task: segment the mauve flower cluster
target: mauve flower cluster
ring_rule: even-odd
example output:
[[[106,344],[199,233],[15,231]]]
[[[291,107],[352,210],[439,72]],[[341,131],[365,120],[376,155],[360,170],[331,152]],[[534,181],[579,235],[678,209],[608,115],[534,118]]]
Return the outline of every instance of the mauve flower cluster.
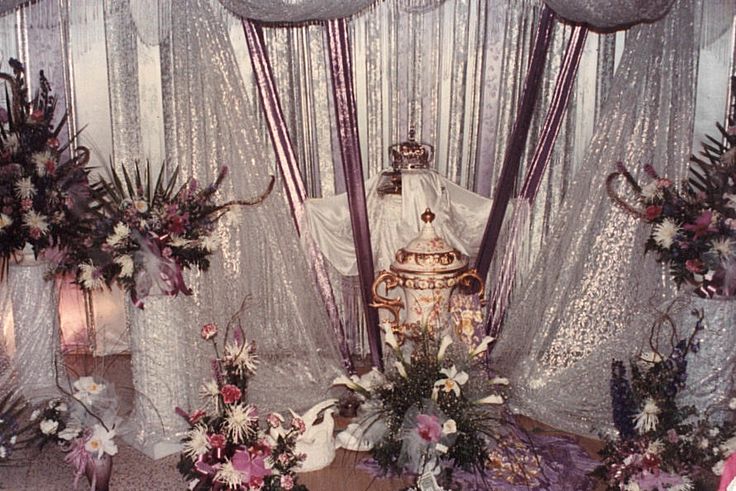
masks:
[[[61,146],[58,136],[65,122],[65,116],[56,128],[52,127],[56,106],[56,100],[41,70],[39,80],[39,88],[33,100],[28,99],[24,68],[18,60],[10,59],[13,76],[3,74],[11,96],[9,110],[0,111],[0,260],[6,259],[29,244],[37,255],[51,248],[62,250],[80,241],[86,229],[87,209],[89,202],[89,189],[86,165],[89,156],[85,148],[79,147],[72,157],[69,145]]]
[[[192,490],[292,490],[302,491],[307,488],[298,483],[295,470],[305,456],[295,453],[296,440],[306,430],[304,421],[295,415],[288,424],[282,414],[267,413],[263,427],[256,407],[247,401],[249,378],[255,374],[258,362],[254,343],[246,341],[241,325],[232,326],[232,320],[222,334],[215,323],[205,324],[200,331],[202,339],[212,343],[216,356],[212,361],[214,378],[202,386],[203,407],[189,414],[177,408],[178,412],[187,419],[190,428],[183,440],[183,450],[177,467]],[[224,340],[220,346],[217,341],[218,336]]]
[[[693,156],[689,170],[689,178],[678,187],[669,179],[658,176],[651,164],[643,168],[651,180],[641,187],[621,163],[617,172],[609,177],[609,184],[614,176],[623,175],[638,195],[643,208],[638,210],[627,204],[609,188],[609,192],[615,201],[631,212],[653,225],[644,250],[655,252],[657,261],[667,265],[677,285],[687,284],[695,286],[701,296],[723,295],[728,296],[736,294],[736,128],[725,129],[719,125],[721,140],[709,137],[707,144],[703,144],[702,158]]]

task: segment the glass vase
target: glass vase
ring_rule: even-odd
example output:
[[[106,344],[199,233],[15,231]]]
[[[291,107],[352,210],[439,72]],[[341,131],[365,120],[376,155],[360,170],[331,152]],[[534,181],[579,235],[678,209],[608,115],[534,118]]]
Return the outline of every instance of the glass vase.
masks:
[[[87,463],[85,467],[85,475],[90,485],[90,490],[101,491],[108,491],[110,487],[110,482],[112,470],[113,458],[108,454],[103,454],[101,458],[92,457]]]

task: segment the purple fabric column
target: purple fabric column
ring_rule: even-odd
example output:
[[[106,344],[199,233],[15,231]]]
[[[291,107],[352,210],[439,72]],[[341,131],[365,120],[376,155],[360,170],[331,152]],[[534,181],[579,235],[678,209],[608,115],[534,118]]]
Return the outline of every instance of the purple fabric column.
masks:
[[[509,238],[500,274],[496,281],[489,303],[488,330],[490,335],[498,337],[513,285],[516,270],[519,242],[524,235],[523,231],[527,226],[531,208],[546,170],[574,85],[588,30],[581,26],[575,26],[569,41],[560,71],[557,78],[555,89],[536,148],[517,202],[509,232]]]
[[[367,333],[373,366],[383,370],[382,350],[377,311],[370,306],[372,285],[374,278],[374,266],[367,212],[365,192],[357,122],[357,112],[353,87],[351,57],[346,21],[343,19],[327,20],[328,49],[331,68],[333,93],[337,119],[342,161],[346,183],[346,189],[353,232],[362,297],[365,313]]]
[[[505,213],[513,191],[513,187],[518,173],[521,157],[527,138],[535,104],[541,83],[545,62],[546,55],[550,43],[554,21],[554,13],[545,5],[541,12],[539,25],[537,31],[517,117],[510,137],[498,182],[495,189],[493,203],[487,224],[484,232],[475,266],[479,274],[483,279],[487,276],[495,249]]]
[[[354,373],[354,368],[325,264],[323,257],[309,237],[302,234],[306,190],[298,168],[296,156],[289,135],[272,75],[270,64],[266,53],[261,28],[249,20],[243,20],[244,31],[257,84],[278,164],[283,175],[286,192],[297,231],[305,244],[315,272],[319,291],[328,313],[329,318],[337,339],[344,366],[348,372]]]

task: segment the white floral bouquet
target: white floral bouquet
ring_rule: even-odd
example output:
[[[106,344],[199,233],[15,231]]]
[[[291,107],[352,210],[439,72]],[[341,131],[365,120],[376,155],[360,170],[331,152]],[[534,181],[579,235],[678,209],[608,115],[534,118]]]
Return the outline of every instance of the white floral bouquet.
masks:
[[[65,461],[75,467],[75,485],[92,461],[114,456],[119,451],[114,441],[118,419],[118,403],[112,387],[107,383],[96,381],[92,376],[83,376],[74,381],[73,386],[74,391],[65,398],[52,399],[32,412],[30,418],[36,426],[36,439],[40,448],[49,443],[57,443],[66,453]]]

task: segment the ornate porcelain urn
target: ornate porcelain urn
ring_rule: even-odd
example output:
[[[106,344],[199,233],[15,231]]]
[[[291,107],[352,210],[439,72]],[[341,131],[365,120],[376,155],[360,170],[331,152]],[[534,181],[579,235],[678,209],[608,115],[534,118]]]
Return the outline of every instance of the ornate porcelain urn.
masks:
[[[418,327],[425,326],[432,331],[443,328],[447,324],[450,300],[457,286],[468,290],[474,286],[483,297],[484,283],[474,269],[468,269],[468,257],[448,244],[443,238],[439,237],[432,224],[435,216],[428,208],[421,216],[424,225],[419,235],[406,246],[398,250],[389,271],[381,271],[374,281],[372,287],[372,306],[381,309],[388,309],[393,315],[394,326],[405,326],[397,330],[412,338]],[[379,293],[380,285],[384,285],[387,293],[398,286],[402,289],[403,297],[388,298]],[[404,320],[400,320],[401,309],[405,309]]]

